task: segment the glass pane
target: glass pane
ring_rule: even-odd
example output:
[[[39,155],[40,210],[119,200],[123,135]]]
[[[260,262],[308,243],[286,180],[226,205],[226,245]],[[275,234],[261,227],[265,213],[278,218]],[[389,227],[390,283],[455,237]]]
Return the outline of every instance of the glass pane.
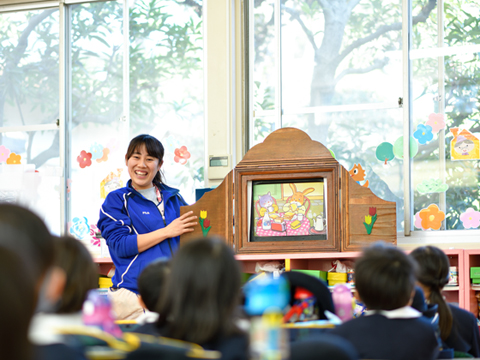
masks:
[[[98,219],[100,206],[103,202],[108,184],[120,186],[125,176],[123,169],[125,165],[124,157],[128,132],[122,119],[123,113],[123,40],[122,30],[123,18],[123,9],[120,2],[112,1],[75,5],[71,7],[71,66],[72,70],[71,89],[71,127],[70,152],[71,176],[67,181],[69,192],[70,217],[68,227],[71,233],[87,243],[94,242],[88,231],[79,231],[83,229],[93,229]]]
[[[419,49],[428,49],[437,47],[438,43],[438,32],[437,5],[437,1],[412,0],[412,49],[416,50]]]
[[[384,200],[397,202],[397,231],[403,231],[404,210],[403,205],[403,136],[402,119],[403,113],[402,109],[387,109],[376,110],[329,113],[321,114],[326,117],[331,117],[335,119],[330,128],[328,147],[334,154],[337,161],[346,168],[357,183],[371,189],[373,193]],[[353,173],[356,168],[357,174]]]
[[[277,78],[275,70],[276,66],[275,53],[276,49],[275,40],[274,7],[274,0],[268,0],[266,1],[254,1],[253,16],[253,26],[254,30],[253,39],[253,46],[254,50],[253,59],[253,83],[251,84],[253,95],[253,111],[264,110],[271,110],[275,109],[275,89]]]
[[[61,233],[60,216],[60,183],[62,172],[59,162],[58,131],[35,131],[30,132],[10,132],[1,134],[0,141],[0,202],[6,201],[19,204],[27,207],[38,214],[46,223],[52,233],[57,234]]]
[[[414,159],[413,182],[415,190],[414,205],[414,212],[417,222],[416,229],[425,229],[425,226],[421,226],[420,211],[435,203],[445,214],[446,222],[444,222],[446,230],[457,229],[479,228],[473,219],[480,217],[478,195],[479,178],[478,171],[480,155],[478,138],[480,114],[478,107],[478,80],[480,65],[477,53],[471,53],[444,57],[445,77],[445,100],[444,117],[439,109],[439,102],[436,96],[438,87],[438,59],[420,59],[415,62],[415,91],[417,95],[414,104],[414,132],[421,128],[426,130],[428,138],[417,140],[426,142],[420,145],[419,155]],[[441,142],[439,134],[445,132],[445,143]],[[443,148],[445,153],[444,158],[440,153]],[[442,198],[446,205],[442,207]]]
[[[480,26],[480,5],[478,0],[445,0],[444,3],[445,22],[444,27],[445,34],[444,43],[447,46],[457,46],[478,44],[478,30]]]
[[[130,10],[130,69],[131,131],[132,137],[141,133],[148,133],[158,138],[165,147],[165,155],[163,169],[167,184],[180,189],[182,195],[189,204],[195,202],[195,188],[204,187],[204,130],[203,91],[203,56],[202,11],[201,2],[186,2],[180,3],[163,0],[150,1],[144,0],[136,0]]]
[[[254,143],[249,145],[253,146],[262,142],[271,132],[275,130],[275,125],[276,125],[274,116],[267,116],[263,117],[256,117],[254,120]]]
[[[6,126],[10,127],[37,124],[54,124],[59,116],[59,56],[59,13],[58,9],[43,10],[0,14],[0,127]]]

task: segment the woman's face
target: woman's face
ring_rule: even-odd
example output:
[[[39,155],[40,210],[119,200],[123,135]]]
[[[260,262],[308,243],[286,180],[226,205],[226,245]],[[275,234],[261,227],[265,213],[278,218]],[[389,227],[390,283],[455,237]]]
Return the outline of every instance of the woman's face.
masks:
[[[137,148],[129,159],[126,159],[126,163],[130,177],[132,181],[132,185],[135,189],[140,190],[151,188],[153,185],[153,180],[155,176],[160,169],[163,163],[159,163],[159,159],[149,155],[146,150],[145,146],[140,146],[142,147]]]

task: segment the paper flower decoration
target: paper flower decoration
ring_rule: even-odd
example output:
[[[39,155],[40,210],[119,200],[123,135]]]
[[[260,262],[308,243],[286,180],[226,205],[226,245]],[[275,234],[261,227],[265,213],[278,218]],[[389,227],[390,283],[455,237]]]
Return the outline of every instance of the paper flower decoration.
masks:
[[[90,241],[93,246],[97,246],[100,247],[101,245],[101,241],[96,235],[98,228],[95,224],[90,224],[90,227],[89,234],[91,238],[91,240]]]
[[[113,153],[119,149],[119,142],[116,138],[111,138],[106,146],[109,150],[109,153]]]
[[[472,208],[468,208],[465,213],[464,213],[460,215],[460,219],[462,222],[465,229],[476,228],[478,228],[480,224],[480,212],[476,211]]]
[[[373,226],[377,218],[376,209],[375,207],[370,207],[369,210],[369,215],[366,215],[364,225],[368,234],[370,235],[372,231]]]
[[[90,234],[90,226],[88,225],[88,221],[86,217],[76,217],[72,220],[72,224],[69,230],[70,233],[79,239],[83,239]]]
[[[11,152],[7,160],[6,159],[6,163],[10,165],[21,164],[21,155],[19,155],[15,154],[17,153]]]
[[[419,144],[425,144],[433,139],[432,126],[428,125],[419,124],[416,131],[414,132],[413,137],[417,140]]]
[[[183,147],[177,148],[175,149],[174,154],[175,154],[174,161],[181,164],[181,165],[185,165],[187,162],[187,161],[191,156],[191,155],[188,151],[186,146],[181,146]]]
[[[103,146],[97,143],[94,143],[90,148],[90,152],[92,155],[92,160],[96,160],[102,158],[103,156]]]
[[[445,128],[444,114],[439,114],[433,113],[429,115],[429,118],[426,124],[432,127],[432,133],[437,134],[440,130]]]
[[[423,194],[432,193],[437,193],[444,192],[448,190],[449,186],[441,181],[440,179],[432,179],[428,180],[425,180],[421,183],[417,185],[416,189],[419,193]]]
[[[8,159],[11,152],[10,150],[3,145],[0,145],[0,162],[4,162]]]
[[[420,214],[421,213],[417,212],[414,217],[414,225],[416,228],[424,230],[422,226],[422,219],[420,218]]]
[[[171,153],[174,153],[176,148],[178,148],[180,144],[178,140],[172,135],[168,136],[163,142],[164,145],[167,151]]]
[[[91,162],[92,154],[90,153],[85,152],[87,151],[82,150],[80,154],[77,158],[78,163],[81,168],[84,168],[92,165],[92,160]]]
[[[106,162],[108,160],[108,156],[110,152],[110,151],[107,147],[103,148],[102,153],[103,151],[103,156],[100,158],[99,158],[95,160],[99,163],[103,161],[104,162]]]
[[[204,237],[206,237],[208,233],[211,228],[209,219],[207,219],[207,211],[201,210],[200,213],[200,223],[202,231]]]
[[[445,218],[445,213],[439,209],[437,205],[433,204],[426,209],[422,209],[419,213],[421,220],[421,224],[423,229],[428,229],[439,230],[442,222]]]

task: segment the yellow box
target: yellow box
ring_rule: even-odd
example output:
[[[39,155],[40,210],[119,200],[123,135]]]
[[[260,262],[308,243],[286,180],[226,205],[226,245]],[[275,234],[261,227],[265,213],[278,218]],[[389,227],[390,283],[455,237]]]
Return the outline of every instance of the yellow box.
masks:
[[[113,286],[113,284],[111,278],[103,277],[99,277],[99,288],[108,288],[112,286]]]
[[[344,282],[344,284],[347,280],[347,273],[328,272],[327,275],[328,282],[329,280],[336,281]]]

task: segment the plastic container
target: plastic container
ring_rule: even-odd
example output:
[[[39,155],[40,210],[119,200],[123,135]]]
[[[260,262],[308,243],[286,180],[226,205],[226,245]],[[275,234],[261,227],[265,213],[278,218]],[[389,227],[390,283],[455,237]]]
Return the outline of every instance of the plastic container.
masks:
[[[334,286],[332,293],[332,299],[334,304],[335,310],[336,315],[344,322],[349,320],[353,318],[353,298],[350,287],[345,284],[338,284]]]
[[[119,327],[115,322],[112,312],[111,304],[108,296],[100,295],[97,290],[92,290],[88,293],[86,301],[83,303],[82,316],[83,323],[88,326],[94,326],[116,337],[122,337],[123,333]]]
[[[287,330],[282,328],[283,310],[289,303],[290,297],[290,288],[287,280],[281,276],[277,278],[267,275],[255,279],[250,281],[244,286],[245,300],[245,311],[251,316],[250,327],[250,360],[285,360],[289,359],[289,347]]]

